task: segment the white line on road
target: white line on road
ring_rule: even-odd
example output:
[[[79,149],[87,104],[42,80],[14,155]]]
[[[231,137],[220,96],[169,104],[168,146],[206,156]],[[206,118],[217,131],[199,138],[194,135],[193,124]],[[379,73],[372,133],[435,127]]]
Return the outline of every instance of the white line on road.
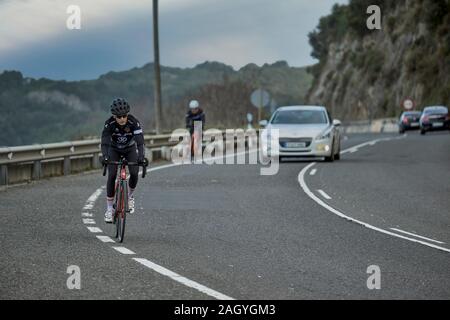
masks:
[[[94,203],[101,194],[104,191],[102,190],[104,189],[100,188],[98,189],[88,198],[87,202],[90,203]]]
[[[310,173],[311,176],[314,176],[316,174],[317,170],[318,169],[312,169]]]
[[[87,227],[88,230],[93,233],[101,233],[103,232],[100,228],[96,227]]]
[[[176,273],[154,263],[146,259],[142,259],[132,258],[136,261],[145,266],[149,268],[182,284],[191,288],[193,288],[214,298],[221,300],[234,300],[234,299],[219,292],[209,288],[187,278],[183,277]],[[169,164],[153,168],[147,169],[147,172],[149,172],[180,166],[183,164]],[[124,254],[135,254],[134,252],[123,247],[112,247],[116,250]],[[106,236],[97,236],[98,239],[103,242],[113,242],[115,241]],[[93,208],[93,202],[92,204],[87,204],[82,210],[89,210]],[[104,190],[106,186],[102,186],[99,190]],[[93,196],[89,199],[93,199]],[[83,219],[83,221],[87,219]]]
[[[96,236],[99,240],[105,243],[114,243],[115,241],[108,236]]]
[[[318,189],[320,190],[317,190],[325,199],[330,200],[332,199],[329,195],[322,190]]]
[[[93,214],[85,212],[83,212],[82,215],[82,217],[93,217]]]
[[[193,288],[201,292],[220,300],[234,300],[233,298],[229,297],[218,292],[214,290],[179,275],[161,266],[155,264],[148,260],[144,259],[134,259],[136,258],[132,259],[153,270],[174,280],[189,287]],[[169,164],[147,169],[147,172],[151,172],[164,169],[178,166],[182,166],[184,164]],[[128,249],[123,247],[112,247],[116,250],[124,254],[136,254]],[[116,242],[110,238],[106,236],[96,236],[100,241],[105,242]],[[94,202],[86,204],[83,210],[89,210],[93,208]],[[100,190],[102,191],[107,187],[103,186],[92,195],[91,195],[90,199],[93,199],[95,194]],[[83,219],[84,224],[86,220],[94,220],[92,219]],[[97,193],[97,198],[101,194]]]
[[[237,153],[234,153],[230,155],[225,155],[216,157],[204,158],[203,158],[201,163],[198,164],[204,164],[204,162],[205,160],[212,161],[223,158],[228,158],[237,156],[249,153],[258,152],[254,150],[253,151],[249,151]],[[171,163],[173,164],[164,165],[148,169],[147,170],[148,173],[154,171],[160,170],[168,168],[176,167],[179,166],[188,165],[191,163]],[[141,171],[138,172],[141,174]]]
[[[363,226],[369,229],[383,233],[388,235],[406,240],[424,245],[433,248],[450,253],[450,249],[439,246],[415,239],[404,236],[379,228],[346,215],[330,206],[324,202],[312,192],[307,185],[305,181],[305,173],[318,163],[314,162],[302,169],[298,176],[298,181],[300,185],[303,190],[312,200],[332,213],[351,222],[353,222]],[[348,152],[353,149],[351,148],[341,152],[341,154],[349,153]],[[359,146],[357,146],[358,148],[364,145],[367,145],[374,141],[371,141]],[[395,139],[401,139],[407,137],[405,136]]]
[[[446,244],[443,242],[435,240],[422,236],[412,233],[404,231],[400,229],[394,228],[389,228],[392,230],[402,233],[419,238],[425,240],[426,240],[440,244]]]
[[[95,224],[96,222],[92,219],[82,219],[84,224]]]
[[[207,287],[189,279],[182,276],[163,267],[156,264],[146,259],[138,258],[134,258],[134,260],[160,274],[168,277],[175,281],[176,281],[184,285],[195,289],[219,300],[234,300],[234,299]]]
[[[132,255],[136,254],[132,251],[124,247],[114,247],[112,248],[119,252],[126,255]]]

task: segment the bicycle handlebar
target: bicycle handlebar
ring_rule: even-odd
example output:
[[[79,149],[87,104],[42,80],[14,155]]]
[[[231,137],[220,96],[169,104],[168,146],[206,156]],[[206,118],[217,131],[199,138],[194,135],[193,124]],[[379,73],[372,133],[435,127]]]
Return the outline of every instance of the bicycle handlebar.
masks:
[[[142,176],[142,178],[145,178],[148,164],[149,163],[147,159],[145,159],[144,163],[133,162],[129,162],[125,160],[117,161],[107,161],[107,163],[103,165],[103,176],[107,175],[106,174],[108,164],[109,165],[119,165],[134,166],[143,167]]]

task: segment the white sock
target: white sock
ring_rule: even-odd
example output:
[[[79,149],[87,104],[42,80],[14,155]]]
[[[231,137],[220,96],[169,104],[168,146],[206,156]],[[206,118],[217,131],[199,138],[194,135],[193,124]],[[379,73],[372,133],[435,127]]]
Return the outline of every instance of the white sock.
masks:
[[[115,198],[107,198],[107,209],[113,209],[114,199]]]
[[[134,194],[135,189],[129,188],[129,190],[128,197],[131,198],[133,197],[133,192]]]

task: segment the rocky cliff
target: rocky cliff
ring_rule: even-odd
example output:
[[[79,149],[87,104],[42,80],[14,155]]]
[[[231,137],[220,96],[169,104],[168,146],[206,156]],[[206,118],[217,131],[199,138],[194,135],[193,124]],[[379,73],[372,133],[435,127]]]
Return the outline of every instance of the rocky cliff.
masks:
[[[308,96],[309,103],[328,105],[334,115],[346,120],[369,119],[396,116],[402,111],[400,106],[403,99],[409,97],[415,100],[418,110],[427,105],[450,105],[450,0],[387,0],[381,1],[351,0],[348,5],[334,7],[331,15],[321,19],[318,27],[310,35],[310,41],[313,48],[313,55],[321,61],[309,70],[315,75],[315,80]],[[370,31],[366,25],[366,19],[370,16],[365,12],[370,4],[378,4],[382,11],[382,29]]]

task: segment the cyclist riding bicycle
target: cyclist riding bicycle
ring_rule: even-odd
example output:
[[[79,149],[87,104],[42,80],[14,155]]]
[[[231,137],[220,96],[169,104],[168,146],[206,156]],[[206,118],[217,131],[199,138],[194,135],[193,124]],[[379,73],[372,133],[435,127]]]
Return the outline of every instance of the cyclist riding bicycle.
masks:
[[[194,157],[194,150],[196,150],[196,144],[201,138],[198,133],[194,132],[195,122],[202,122],[202,130],[204,129],[205,123],[205,114],[202,109],[201,109],[197,100],[192,100],[189,105],[189,109],[190,109],[186,115],[186,127],[189,131],[192,139],[191,148],[191,161]]]
[[[144,138],[143,131],[139,122],[135,117],[130,114],[130,106],[126,100],[121,98],[116,98],[112,103],[110,107],[112,115],[105,123],[102,135],[101,146],[103,157],[103,165],[108,165],[107,196],[107,209],[105,213],[105,223],[112,223],[113,219],[113,208],[115,192],[115,184],[117,172],[117,165],[108,164],[109,161],[114,162],[119,161],[122,155],[128,162],[133,162],[144,163],[145,159]],[[137,166],[130,166],[129,171],[130,175],[129,186],[128,202],[130,213],[133,213],[135,204],[133,194],[137,185],[139,169]]]

